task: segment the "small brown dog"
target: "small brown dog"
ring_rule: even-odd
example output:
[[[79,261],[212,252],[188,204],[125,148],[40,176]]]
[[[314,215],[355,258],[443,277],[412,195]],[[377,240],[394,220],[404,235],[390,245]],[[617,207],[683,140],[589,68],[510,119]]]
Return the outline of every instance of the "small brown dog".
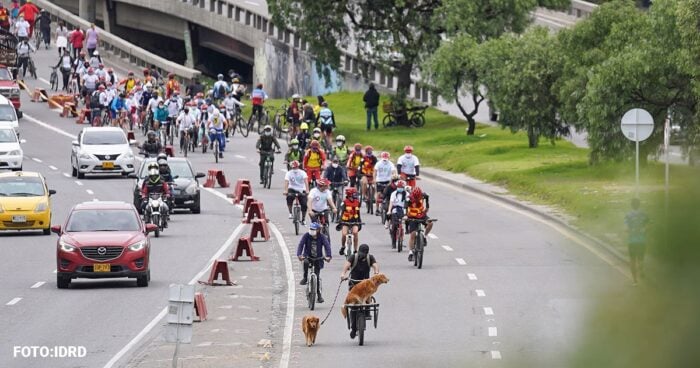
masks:
[[[315,344],[315,339],[320,326],[319,322],[319,318],[313,315],[305,315],[302,320],[302,329],[304,334],[306,338],[306,343],[308,347]]]
[[[357,284],[349,291],[344,304],[367,304],[372,296],[378,289],[379,285],[390,282],[389,280],[384,274],[380,273]],[[341,308],[341,313],[345,319],[347,317],[347,313],[346,308]]]

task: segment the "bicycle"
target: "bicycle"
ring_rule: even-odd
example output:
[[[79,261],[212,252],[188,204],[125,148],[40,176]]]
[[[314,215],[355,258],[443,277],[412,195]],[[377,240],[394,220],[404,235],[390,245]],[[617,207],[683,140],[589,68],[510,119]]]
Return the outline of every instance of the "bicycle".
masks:
[[[188,157],[188,152],[190,148],[190,131],[183,131],[182,134],[183,134],[183,138],[182,142],[180,146],[180,149],[186,159],[187,155]]]
[[[352,230],[353,226],[360,226],[365,224],[363,223],[353,223],[342,221],[338,223],[342,226],[348,226],[348,234],[347,232],[345,243],[343,244],[344,248],[344,252],[347,260],[354,254],[357,252],[354,246],[354,235],[352,234]]]
[[[375,188],[372,177],[371,176],[367,176],[367,184],[366,194],[365,198],[364,198],[367,209],[367,213],[370,214],[374,214],[375,194]]]
[[[404,238],[404,228],[403,213],[397,214],[393,208],[392,211],[392,215],[391,224],[389,228],[389,232],[391,239],[392,249],[396,248],[399,253],[402,251]]]
[[[219,134],[223,134],[223,132],[218,132],[218,130],[213,128],[209,130],[213,138],[212,145],[213,148],[212,151],[214,155],[215,161],[215,163],[218,163],[221,155],[220,152],[220,141],[218,136]]]
[[[273,172],[273,153],[267,153],[264,160],[263,167],[263,188],[270,189],[271,185],[272,178]],[[274,154],[278,154],[282,151],[275,151]]]
[[[321,280],[315,272],[315,262],[323,259],[323,257],[316,257],[314,258],[310,257],[308,258],[304,258],[303,262],[309,262],[309,273],[307,281],[306,289],[306,293],[309,309],[314,311],[316,300],[318,293],[322,292]]]
[[[331,187],[333,202],[336,208],[339,209],[341,208],[343,199],[342,193],[344,188],[348,181],[344,181],[342,182],[335,182],[331,183]],[[334,213],[331,220],[337,224],[340,220],[340,214]]]
[[[39,50],[41,45],[42,40],[43,42],[43,37],[41,33],[38,28],[37,26],[34,30],[33,35],[34,40],[35,44],[35,50]]]
[[[292,220],[294,225],[295,231],[295,235],[299,235],[299,229],[302,218],[301,206],[299,202],[300,198],[304,199],[304,193],[295,193],[291,194],[287,194],[287,196],[295,196],[294,201],[292,205],[292,216],[293,214]]]
[[[68,93],[72,95],[79,95],[80,93],[80,89],[77,77],[74,75],[71,79],[68,86]]]
[[[347,323],[348,329],[352,329],[352,320],[354,315],[356,329],[358,338],[358,344],[363,347],[364,343],[364,335],[366,328],[366,320],[374,320],[374,327],[377,328],[379,309],[379,305],[374,297],[370,297],[370,303],[366,304],[347,304],[343,305],[347,316]],[[356,284],[364,280],[361,280],[348,279]]]
[[[58,79],[57,67],[55,66],[51,66],[52,71],[50,77],[50,82],[51,88],[53,91],[57,91],[59,82]]]
[[[405,223],[417,223],[415,242],[413,253],[414,266],[420,269],[422,268],[424,255],[424,248],[426,244],[426,240],[423,234],[424,230],[423,229],[425,222],[436,222],[437,219],[432,218],[427,220],[419,219],[407,219]]]
[[[36,67],[33,58],[30,56],[29,55],[27,64],[30,74],[30,76],[35,79],[37,79]]]
[[[390,105],[385,104],[383,107],[385,114],[382,123],[385,128],[402,125],[409,127],[420,127],[424,126],[425,122],[424,114],[428,106],[422,106],[408,107],[402,110],[396,110]]]

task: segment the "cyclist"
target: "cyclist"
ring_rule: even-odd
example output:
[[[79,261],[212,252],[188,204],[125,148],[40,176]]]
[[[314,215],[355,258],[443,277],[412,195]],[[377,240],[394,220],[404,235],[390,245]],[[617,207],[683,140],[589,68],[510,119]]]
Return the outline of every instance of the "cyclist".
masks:
[[[87,69],[87,75],[82,76],[82,80],[83,96],[89,96],[92,92],[96,90],[99,81],[99,77],[94,73],[94,69],[91,67]]]
[[[113,125],[116,125],[121,111],[125,109],[125,94],[121,93],[115,98],[114,98],[110,104],[110,115],[112,119]],[[124,122],[119,122],[120,124],[124,124]]]
[[[320,145],[318,141],[315,140],[311,141],[309,149],[305,153],[303,161],[303,166],[308,176],[309,183],[315,181],[321,177],[321,171],[324,166],[326,158],[325,152],[320,149]]]
[[[235,121],[234,117],[236,116],[245,105],[238,100],[233,92],[225,98],[223,102],[225,109],[226,114],[226,118],[230,121]]]
[[[231,88],[231,93],[236,100],[240,101],[244,94],[246,89],[245,85],[240,82],[239,78],[234,78],[232,79]]]
[[[391,220],[389,203],[392,195],[396,190],[400,179],[397,173],[393,173],[391,177],[391,182],[387,185],[382,193],[382,198],[386,199],[382,202],[386,215],[385,228],[388,229],[389,227],[389,222],[390,218]]]
[[[128,77],[124,79],[120,81],[119,80],[118,86],[122,86],[124,87],[124,91],[128,93],[132,89],[137,85],[139,84],[138,80],[135,79],[133,71],[129,71],[127,76]]]
[[[406,218],[413,220],[419,220],[426,225],[425,232],[426,241],[425,246],[427,246],[427,239],[433,225],[427,214],[429,210],[429,198],[428,194],[423,192],[419,187],[414,187],[410,194],[406,210]],[[418,225],[415,221],[408,223],[408,232],[410,233],[409,246],[409,254],[408,258],[409,262],[413,260],[413,252],[416,234],[415,233]]]
[[[263,113],[263,106],[266,100],[269,98],[267,94],[263,89],[263,84],[258,84],[255,89],[251,93],[251,99],[253,107],[252,108],[252,114],[257,116],[259,122],[261,118]]]
[[[213,144],[214,140],[218,140],[219,144],[219,158],[223,158],[223,153],[225,149],[225,143],[226,143],[223,132],[225,128],[226,124],[225,118],[218,109],[214,109],[212,113],[209,117],[207,126],[207,130],[209,134],[210,149],[213,149]]]
[[[190,107],[186,105],[176,120],[176,125],[177,125],[180,137],[180,151],[183,152],[190,148],[185,146],[185,141],[186,135],[189,135],[190,139],[192,139],[192,135],[193,129],[195,122],[195,118],[190,112]]]
[[[400,180],[396,183],[396,188],[392,193],[389,198],[388,203],[389,212],[387,216],[387,221],[385,224],[385,228],[389,228],[389,223],[396,225],[398,224],[399,220],[405,216],[405,210],[407,199],[406,185],[404,181]],[[392,240],[392,248],[396,248],[396,244],[395,240]]]
[[[161,176],[159,172],[159,168],[157,162],[151,162],[148,166],[148,178],[143,183],[141,189],[141,194],[142,202],[141,207],[143,213],[145,211],[149,195],[153,193],[159,193],[164,195],[166,199],[162,204],[161,213],[169,214],[169,209],[166,203],[168,198],[170,197],[170,192],[168,184]],[[167,229],[167,221],[168,217],[167,215],[163,217],[163,227]]]
[[[319,127],[315,127],[317,128],[314,128],[311,138],[311,140],[315,140],[320,142],[322,137],[321,138],[322,134],[321,130]]]
[[[358,171],[361,165],[363,159],[362,146],[359,142],[354,145],[354,149],[349,155],[346,166],[347,167],[349,182],[350,180],[350,186],[357,188],[358,184]]]
[[[285,195],[290,219],[293,217],[292,211],[292,207],[295,197],[299,197],[299,202],[302,213],[301,217],[302,225],[305,225],[305,220],[307,209],[307,201],[305,195],[309,192],[308,187],[308,183],[306,179],[306,173],[300,169],[300,162],[294,159],[290,164],[290,170],[285,175],[285,181],[283,195]]]
[[[292,135],[296,135],[301,122],[301,114],[302,106],[300,102],[301,97],[297,94],[292,94],[292,100],[286,112],[287,116],[287,121],[291,123],[292,129]]]
[[[304,151],[308,148],[308,144],[309,144],[311,140],[311,136],[308,132],[308,124],[305,122],[300,125],[300,131],[297,135],[296,138],[298,141],[301,149]]]
[[[341,280],[347,280],[349,275],[349,290],[351,290],[355,285],[363,280],[369,279],[370,275],[370,269],[372,269],[374,274],[375,275],[379,273],[379,265],[373,255],[369,254],[369,246],[366,244],[361,244],[358,249],[357,253],[348,258],[344,265],[343,270],[341,273]],[[350,336],[353,340],[357,333],[355,317],[352,311],[350,317],[351,323],[351,329]]]
[[[390,160],[390,156],[389,152],[382,152],[380,155],[380,159],[377,163],[374,168],[374,180],[376,184],[377,204],[377,210],[379,205],[379,200],[384,191],[384,190],[391,180],[392,176],[396,171],[394,164]],[[379,215],[378,211],[375,212]]]
[[[161,125],[167,123],[168,111],[165,106],[164,100],[157,100],[157,106],[155,110],[153,118],[154,122],[153,123],[153,127],[155,130],[159,130]]]
[[[179,83],[175,78],[175,74],[173,73],[169,73],[168,76],[168,81],[166,84],[166,99],[170,98],[170,97],[176,90],[179,91],[180,87]]]
[[[302,122],[303,122],[309,123],[314,122],[315,124],[316,118],[313,105],[306,100],[307,99],[302,99],[301,103],[302,105],[302,119],[301,117]]]
[[[18,71],[21,67],[22,71],[22,76],[25,77],[27,69],[29,68],[30,56],[31,53],[36,51],[35,47],[31,44],[25,39],[22,39],[16,46],[17,63]]]
[[[336,128],[336,125],[334,113],[329,109],[326,101],[321,103],[321,108],[318,115],[316,119],[316,123],[320,128],[323,134],[324,140],[328,148],[332,147],[333,137],[332,133],[334,128]]]
[[[341,230],[341,242],[340,255],[344,255],[346,239],[348,231],[352,231],[353,237],[353,247],[355,251],[357,251],[358,241],[358,234],[361,229],[360,204],[357,189],[353,187],[349,187],[345,189],[345,197],[343,201],[340,219],[341,223],[336,226],[336,230]]]
[[[308,196],[308,205],[311,209],[309,216],[311,222],[319,222],[319,216],[326,216],[329,209],[334,213],[337,213],[337,209],[332,200],[331,192],[328,190],[329,186],[329,181],[324,179],[319,179],[317,182],[317,187],[311,189]],[[325,222],[327,225],[329,222],[327,216]]]
[[[332,258],[330,244],[328,240],[325,236],[319,236],[320,225],[314,222],[310,224],[309,231],[301,237],[297,250],[297,257],[304,263],[303,267],[304,269],[303,277],[299,285],[306,285],[308,281],[307,275],[311,263],[307,258],[316,258],[323,257],[323,259],[313,260],[314,273],[316,273],[318,282],[318,296],[317,300],[319,304],[324,302],[321,293],[321,283],[320,272],[324,265],[324,261],[330,262]]]
[[[402,178],[402,179],[406,180],[408,185],[415,188],[415,178],[419,176],[419,167],[420,163],[417,157],[413,155],[413,147],[407,144],[404,148],[404,154],[398,158],[397,163],[397,169]]]
[[[301,150],[299,146],[299,141],[295,138],[290,141],[289,150],[285,155],[285,162],[289,171],[290,169],[290,163],[294,161],[299,161],[299,162],[303,161],[304,155],[304,151]],[[299,167],[302,168],[304,167]]]
[[[182,107],[182,100],[178,97],[179,91],[174,91],[166,103],[168,113],[166,127],[166,136],[170,136],[171,129],[175,129],[174,126],[175,122]]]
[[[360,168],[362,174],[361,183],[361,187],[363,198],[367,198],[368,191],[370,186],[374,184],[374,174],[375,176],[374,168],[377,163],[377,158],[373,154],[373,147],[369,145],[365,147],[365,151]]]
[[[142,124],[146,122],[146,116],[149,110],[148,107],[151,100],[153,96],[152,87],[148,82],[145,89],[141,94],[140,101],[139,99],[140,105],[140,120]]]
[[[344,135],[338,135],[335,140],[336,144],[332,151],[332,156],[338,158],[339,162],[345,164],[349,156],[350,152],[348,148],[345,144],[346,140]],[[346,165],[343,165],[344,170]]]
[[[342,196],[343,189],[347,181],[347,175],[343,167],[339,163],[338,157],[334,157],[331,164],[324,170],[323,178],[329,181],[332,189],[332,193],[337,193],[336,196]],[[335,201],[335,197],[333,197],[334,203]]]
[[[217,74],[217,82],[214,83],[212,94],[215,101],[219,101],[224,99],[227,95],[227,92],[229,88],[228,83],[224,79],[223,74]]]
[[[273,133],[272,127],[269,125],[265,125],[263,130],[263,134],[259,138],[256,144],[257,151],[260,155],[259,163],[260,175],[260,184],[264,183],[263,173],[264,175],[264,165],[266,158],[270,159],[272,164],[274,165],[274,153],[279,151],[281,147],[279,143],[272,133]]]

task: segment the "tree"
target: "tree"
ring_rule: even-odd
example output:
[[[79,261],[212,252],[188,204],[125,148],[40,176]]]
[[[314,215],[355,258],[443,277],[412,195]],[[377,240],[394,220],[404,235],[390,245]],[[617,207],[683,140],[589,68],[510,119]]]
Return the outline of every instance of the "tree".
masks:
[[[559,137],[568,133],[567,125],[559,118],[558,111],[559,105],[555,91],[552,87],[561,76],[563,68],[563,61],[556,38],[546,28],[536,27],[529,30],[520,37],[513,35],[506,35],[482,44],[479,57],[484,61],[480,65],[480,74],[489,96],[499,108],[499,124],[515,132],[522,130],[527,131],[529,147],[536,148],[541,137],[549,139],[552,143]]]
[[[268,2],[275,23],[294,29],[301,38],[309,43],[309,49],[319,63],[315,64],[328,81],[330,77],[330,68],[337,69],[340,63],[341,48],[354,52],[362,59],[373,64],[379,69],[396,75],[398,79],[397,88],[398,101],[402,104],[408,94],[411,83],[411,75],[424,56],[430,53],[438,47],[441,31],[438,24],[432,24],[433,12],[441,4],[441,0],[369,0],[365,1],[343,0],[277,0]]]

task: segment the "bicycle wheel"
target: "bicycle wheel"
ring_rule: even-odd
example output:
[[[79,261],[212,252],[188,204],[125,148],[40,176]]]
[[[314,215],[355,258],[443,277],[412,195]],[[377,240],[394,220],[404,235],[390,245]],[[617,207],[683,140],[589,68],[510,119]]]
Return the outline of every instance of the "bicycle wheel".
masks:
[[[364,334],[366,325],[365,312],[363,311],[357,311],[356,314],[356,325],[358,336],[359,341],[359,345],[362,346],[364,345]]]
[[[213,144],[213,148],[214,148],[212,151],[214,155],[215,159],[215,163],[218,163],[219,159],[219,143],[218,139],[215,139]]]
[[[415,113],[411,118],[411,124],[415,127],[420,127],[424,126],[425,122],[425,119],[423,114],[421,113]]]
[[[187,157],[188,155],[189,147],[190,145],[190,141],[189,136],[185,136],[183,140],[183,145],[182,149],[183,151],[184,157]]]
[[[419,237],[417,237],[416,255],[415,253],[414,258],[416,260],[416,264],[418,268],[418,269],[422,269],[424,251],[425,237],[424,239],[422,232]],[[420,244],[420,246],[417,245]]]
[[[293,209],[293,219],[295,230],[295,235],[299,235],[299,227],[301,219],[301,211],[299,207],[295,206]]]
[[[382,124],[384,128],[386,128],[395,125],[394,121],[391,115],[385,115],[382,121]]]
[[[315,273],[311,273],[311,274],[308,281],[309,283],[309,289],[307,297],[310,310],[314,310],[315,306],[317,290],[317,278]],[[310,264],[309,267],[313,267],[313,264]]]
[[[58,87],[58,77],[56,72],[55,69],[54,69],[51,74],[50,80],[51,88],[53,91],[57,91]]]
[[[404,233],[403,225],[400,221],[397,226],[397,234],[398,232],[397,241],[397,250],[399,253],[401,252],[403,247]]]
[[[273,173],[273,170],[271,161],[268,160],[266,164],[267,168],[267,171],[266,176],[267,174],[266,183],[266,188],[269,189],[270,189],[271,185],[271,181]]]
[[[421,251],[421,235],[419,232],[416,236],[414,251],[414,258],[413,256],[414,262],[414,266],[418,267],[418,255]]]

